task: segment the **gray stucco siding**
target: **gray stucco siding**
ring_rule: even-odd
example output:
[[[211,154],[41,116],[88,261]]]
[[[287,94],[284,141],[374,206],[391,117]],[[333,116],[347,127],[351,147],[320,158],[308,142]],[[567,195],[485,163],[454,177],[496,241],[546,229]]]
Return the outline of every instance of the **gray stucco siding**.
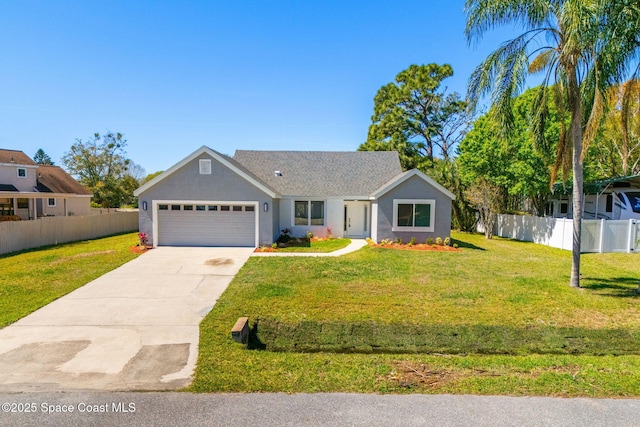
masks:
[[[259,217],[259,245],[268,245],[273,241],[274,227],[273,213],[275,204],[274,199],[240,175],[208,155],[204,153],[143,192],[138,196],[140,209],[139,213],[140,231],[147,233],[149,242],[153,241],[153,201],[164,200],[178,201],[182,200],[195,201],[219,201],[258,202],[258,206],[255,212]],[[211,159],[211,174],[200,174],[199,159]],[[148,210],[142,210],[143,202],[147,202]],[[265,202],[270,207],[266,213],[263,208]]]
[[[424,243],[425,239],[430,237],[435,239],[437,237],[445,238],[450,236],[451,222],[451,199],[447,196],[433,187],[418,176],[413,176],[406,181],[400,184],[379,198],[377,202],[378,209],[377,214],[377,233],[376,237],[378,241],[386,239],[394,240],[401,237],[404,242],[408,242],[414,236],[419,243]],[[394,205],[394,199],[414,199],[435,200],[435,208],[433,213],[434,227],[433,232],[413,231],[393,231]]]

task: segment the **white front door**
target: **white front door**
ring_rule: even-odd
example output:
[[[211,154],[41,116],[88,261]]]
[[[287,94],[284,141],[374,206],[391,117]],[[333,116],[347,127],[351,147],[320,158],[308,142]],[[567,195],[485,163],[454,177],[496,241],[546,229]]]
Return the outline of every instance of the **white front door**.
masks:
[[[370,216],[370,203],[366,201],[347,201],[344,205],[344,235],[347,237],[365,237],[369,236]]]

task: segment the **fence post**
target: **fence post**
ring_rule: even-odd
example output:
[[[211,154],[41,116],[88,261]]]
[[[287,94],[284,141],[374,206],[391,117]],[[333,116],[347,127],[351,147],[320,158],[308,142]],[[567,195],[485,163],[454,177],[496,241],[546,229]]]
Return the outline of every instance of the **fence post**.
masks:
[[[627,253],[632,253],[635,249],[636,220],[634,219],[630,219],[629,221],[628,244],[628,248]]]
[[[605,220],[601,218],[600,225],[599,247],[599,253],[603,253],[604,247],[604,241],[605,233],[604,235],[605,227]]]

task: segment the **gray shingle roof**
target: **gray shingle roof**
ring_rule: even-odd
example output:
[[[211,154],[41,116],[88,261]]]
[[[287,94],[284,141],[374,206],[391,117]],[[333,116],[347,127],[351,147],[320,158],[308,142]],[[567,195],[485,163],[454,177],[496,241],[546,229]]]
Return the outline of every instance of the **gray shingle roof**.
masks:
[[[371,152],[367,151],[359,152],[267,151],[237,150],[233,159],[265,183],[283,195],[300,196],[368,196],[402,172],[397,152]],[[276,171],[280,171],[283,176],[276,176]]]

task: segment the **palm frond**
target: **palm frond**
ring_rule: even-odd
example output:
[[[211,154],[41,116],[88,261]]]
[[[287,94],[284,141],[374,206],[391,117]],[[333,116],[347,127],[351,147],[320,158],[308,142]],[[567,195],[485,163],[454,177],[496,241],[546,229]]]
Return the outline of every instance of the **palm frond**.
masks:
[[[496,27],[508,24],[514,24],[522,26],[526,29],[532,29],[537,28],[543,25],[549,14],[549,4],[554,2],[542,0],[512,0],[508,1],[500,0],[467,0],[465,4],[465,12],[468,17],[466,25],[465,32],[469,44],[474,41],[479,41],[485,32]]]
[[[551,49],[547,49],[541,53],[530,63],[528,71],[532,74],[536,74],[545,70],[549,68],[556,58],[556,52]]]
[[[640,97],[640,80],[636,79],[631,79],[623,84],[621,88],[621,128],[623,141],[628,144],[629,138],[629,121],[631,114],[632,107],[632,102]]]
[[[541,153],[546,153],[550,148],[544,133],[549,113],[548,102],[548,88],[544,85],[539,87],[535,95],[532,105],[531,122],[533,139],[535,148]]]

